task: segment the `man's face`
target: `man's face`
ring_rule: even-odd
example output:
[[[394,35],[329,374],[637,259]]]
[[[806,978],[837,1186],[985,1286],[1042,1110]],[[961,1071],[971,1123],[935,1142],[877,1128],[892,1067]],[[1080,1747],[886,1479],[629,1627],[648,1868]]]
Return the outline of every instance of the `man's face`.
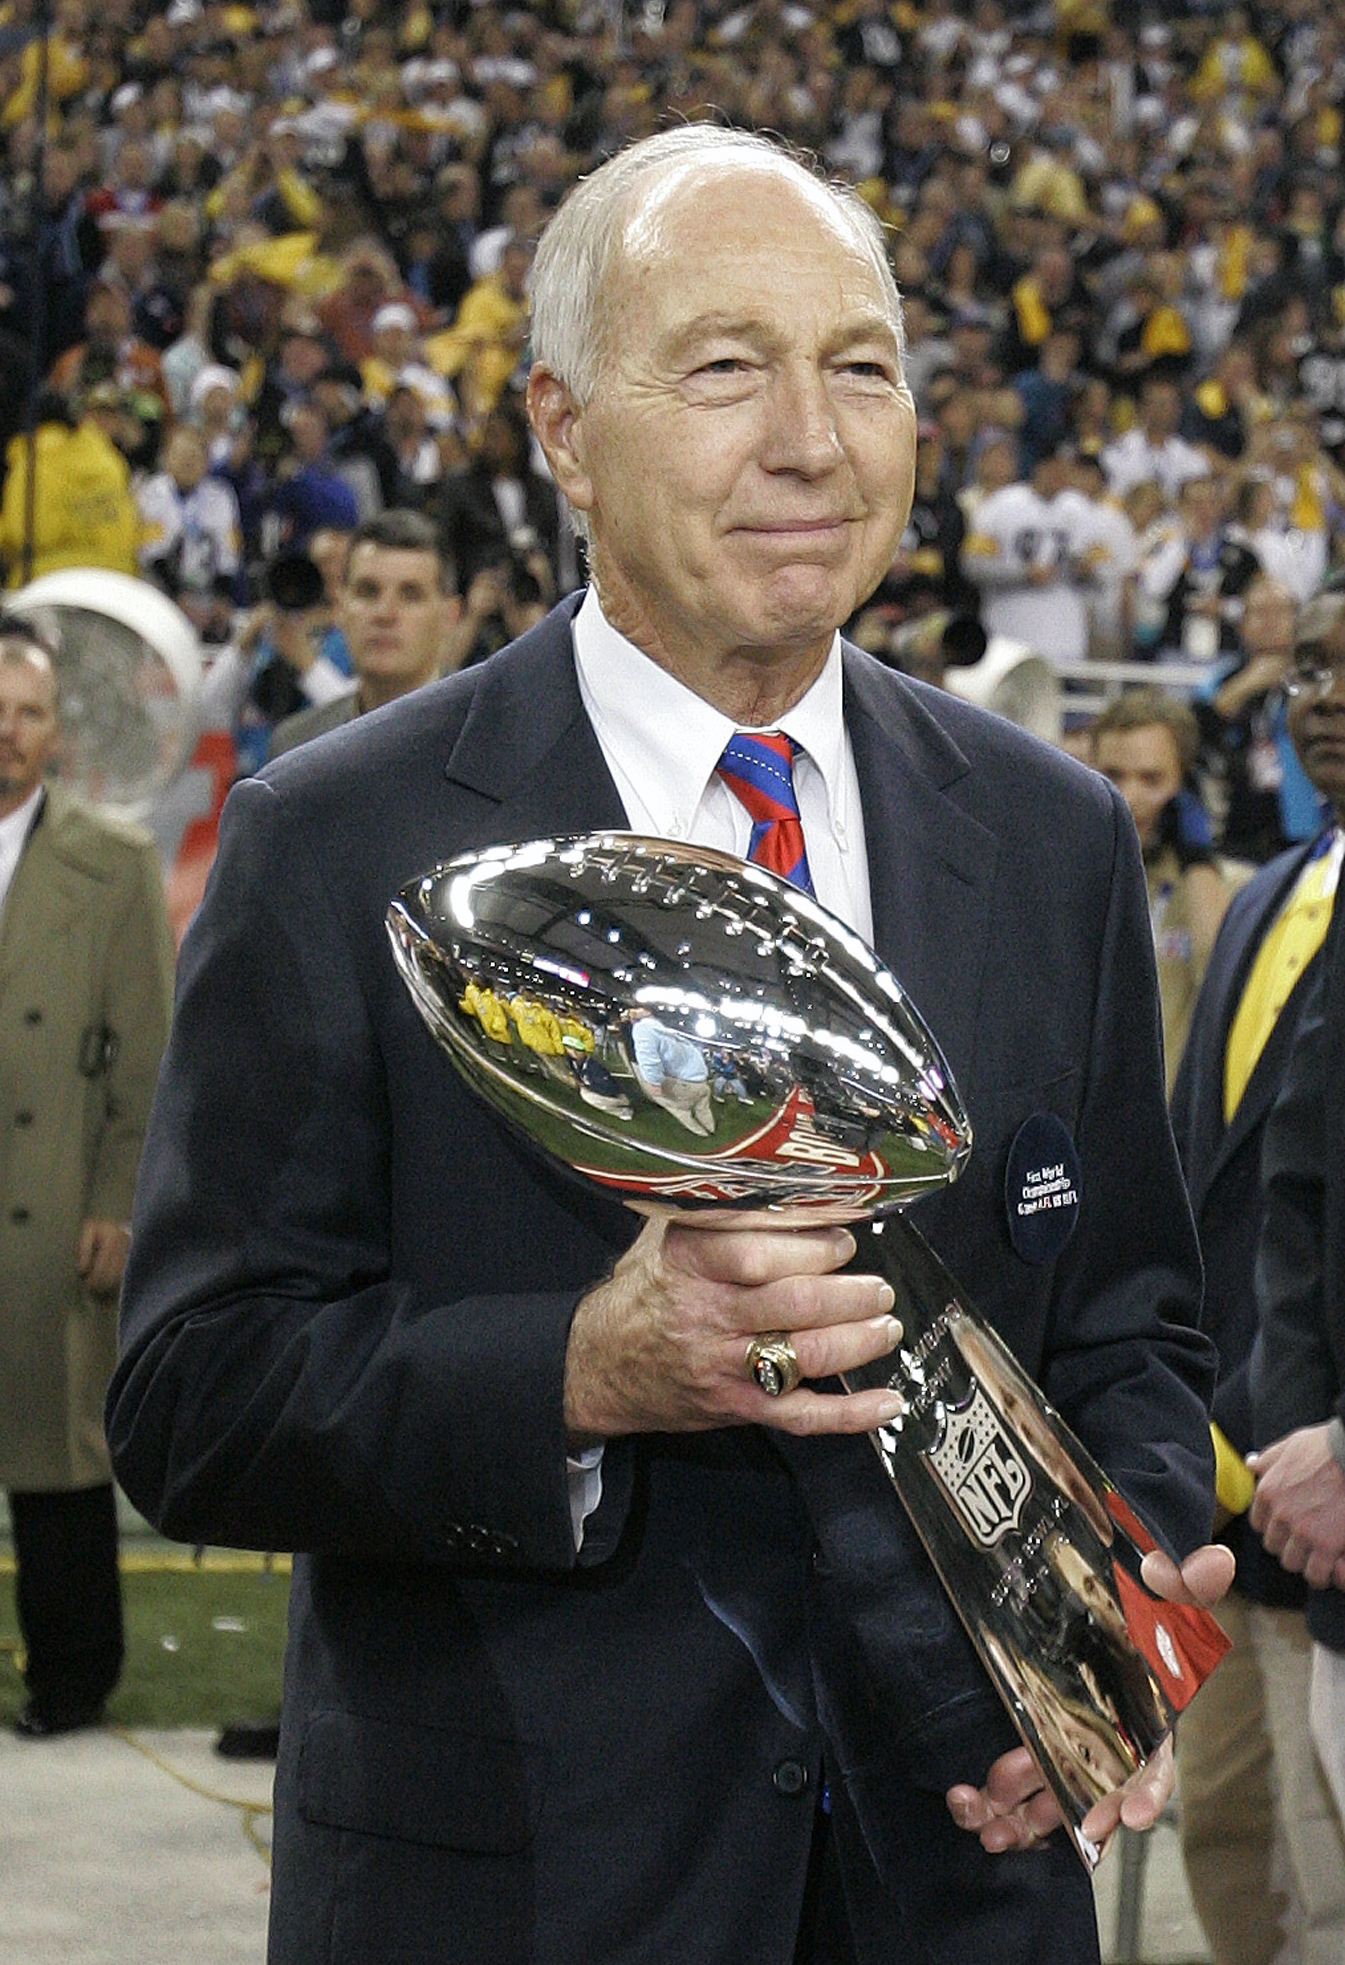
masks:
[[[1143,848],[1149,848],[1155,843],[1158,821],[1165,806],[1181,789],[1181,768],[1176,742],[1165,724],[1153,724],[1125,730],[1110,730],[1099,733],[1094,746],[1094,764],[1118,789],[1131,812]]]
[[[666,179],[627,230],[626,250],[609,282],[603,319],[606,352],[591,400],[568,419],[568,451],[558,474],[592,526],[594,575],[608,616],[642,648],[689,681],[735,659],[822,659],[834,630],[876,586],[900,538],[912,496],[916,425],[886,296],[868,254],[827,200],[775,166],[735,166],[709,173],[697,168]]]
[[[391,696],[423,684],[437,672],[446,628],[455,604],[440,588],[438,555],[428,550],[385,547],[365,540],[355,547],[348,561],[337,614],[357,675]]]
[[[41,781],[57,749],[59,730],[56,684],[48,662],[39,654],[14,643],[0,643],[0,816],[18,808]]]
[[[1333,672],[1334,682],[1325,695],[1314,686],[1288,698],[1287,721],[1293,745],[1314,787],[1332,803],[1339,817],[1345,817],[1345,611],[1332,630],[1316,645],[1295,650],[1295,665]]]

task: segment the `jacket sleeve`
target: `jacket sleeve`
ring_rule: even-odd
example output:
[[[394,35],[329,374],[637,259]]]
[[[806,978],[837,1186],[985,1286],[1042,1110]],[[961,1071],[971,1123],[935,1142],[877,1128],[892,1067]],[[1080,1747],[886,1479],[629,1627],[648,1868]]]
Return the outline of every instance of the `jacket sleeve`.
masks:
[[[1266,1445],[1301,1427],[1331,1418],[1340,1390],[1326,1330],[1323,1267],[1326,1075],[1331,1066],[1325,999],[1329,960],[1322,961],[1297,1035],[1284,1086],[1266,1124],[1262,1163],[1265,1207],[1257,1255],[1256,1282],[1261,1321],[1250,1367],[1256,1444]],[[1338,931],[1329,938],[1338,961],[1343,942]]]
[[[171,1536],[249,1547],[331,1551],[376,1559],[574,1567],[562,1405],[565,1350],[578,1289],[486,1294],[457,1281],[466,1239],[480,1228],[474,1210],[494,1206],[510,1220],[509,1197],[445,1192],[443,1222],[430,1223],[443,1292],[432,1294],[406,1280],[393,1256],[393,1192],[405,1146],[392,1127],[388,1075],[348,924],[302,823],[270,781],[248,780],[230,796],[207,895],[183,946],[174,1021],[142,1165],[122,1311],[122,1355],[108,1395],[108,1439],[118,1477],[133,1501]],[[601,1559],[623,1484],[621,1445],[604,1457],[604,1507],[585,1530],[584,1562]],[[548,1265],[532,1260],[525,1273],[545,1279]]]

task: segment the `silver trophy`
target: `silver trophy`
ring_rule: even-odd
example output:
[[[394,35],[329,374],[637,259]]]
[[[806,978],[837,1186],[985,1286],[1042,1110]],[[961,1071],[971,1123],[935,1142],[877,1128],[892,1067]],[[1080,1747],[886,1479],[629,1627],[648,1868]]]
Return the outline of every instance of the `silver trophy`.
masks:
[[[856,1270],[887,1276],[905,1333],[895,1353],[843,1379],[848,1390],[882,1384],[902,1395],[902,1414],[869,1436],[995,1686],[1055,1794],[1080,1855],[1091,1870],[1102,1853],[1080,1828],[1091,1805],[1145,1762],[1228,1643],[1208,1612],[1154,1598],[1138,1575],[1152,1538],[900,1209],[957,1178],[972,1148],[970,1124],[939,1048],[905,992],[861,939],[813,900],[760,867],[712,850],[619,832],[490,848],[438,867],[400,891],[386,917],[395,959],[425,1022],[468,1084],[514,1131],[578,1174],[613,1190],[641,1209],[772,1210],[781,1222],[845,1221],[857,1238]]]

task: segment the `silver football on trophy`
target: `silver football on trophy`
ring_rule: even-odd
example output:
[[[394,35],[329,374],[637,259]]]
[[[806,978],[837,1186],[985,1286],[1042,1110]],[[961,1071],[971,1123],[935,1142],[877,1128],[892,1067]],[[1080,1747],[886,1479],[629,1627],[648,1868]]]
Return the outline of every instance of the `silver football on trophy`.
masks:
[[[971,1149],[971,1128],[938,1046],[901,987],[858,936],[805,895],[762,868],[704,848],[620,832],[486,849],[438,867],[401,890],[387,913],[393,952],[425,1021],[468,1081],[503,1118],[576,1171],[625,1195],[690,1207],[807,1204],[837,1218],[881,1213],[955,1179]]]

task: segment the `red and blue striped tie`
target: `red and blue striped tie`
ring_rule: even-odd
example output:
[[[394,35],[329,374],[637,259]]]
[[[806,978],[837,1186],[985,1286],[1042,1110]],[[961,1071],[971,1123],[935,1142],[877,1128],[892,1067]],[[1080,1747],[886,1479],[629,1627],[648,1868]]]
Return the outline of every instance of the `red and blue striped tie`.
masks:
[[[717,768],[725,783],[746,808],[753,822],[747,858],[765,867],[811,895],[814,891],[808,865],[793,778],[792,763],[798,747],[783,732],[738,733],[727,744]]]

